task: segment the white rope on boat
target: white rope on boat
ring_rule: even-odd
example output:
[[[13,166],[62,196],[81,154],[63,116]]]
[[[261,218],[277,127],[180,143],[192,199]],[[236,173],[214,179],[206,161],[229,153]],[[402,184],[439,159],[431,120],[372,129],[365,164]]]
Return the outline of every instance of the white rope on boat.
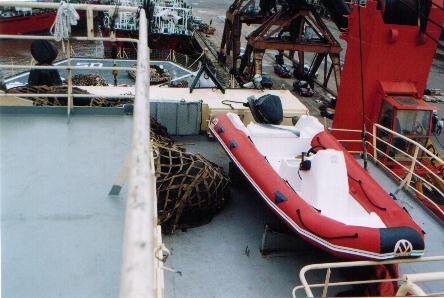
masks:
[[[77,12],[74,8],[73,5],[64,1],[61,1],[57,13],[55,20],[53,24],[50,29],[50,33],[53,35],[56,41],[60,41],[69,39],[71,30],[71,26],[75,26],[80,18]]]

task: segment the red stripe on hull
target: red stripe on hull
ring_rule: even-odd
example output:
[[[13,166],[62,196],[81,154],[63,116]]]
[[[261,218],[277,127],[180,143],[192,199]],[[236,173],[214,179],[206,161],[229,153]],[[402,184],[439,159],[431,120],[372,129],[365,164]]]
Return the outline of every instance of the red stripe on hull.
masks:
[[[7,18],[0,18],[0,34],[20,35],[25,34],[45,31],[49,31],[55,19],[56,13],[43,13],[41,14],[37,14],[30,16],[26,16]]]

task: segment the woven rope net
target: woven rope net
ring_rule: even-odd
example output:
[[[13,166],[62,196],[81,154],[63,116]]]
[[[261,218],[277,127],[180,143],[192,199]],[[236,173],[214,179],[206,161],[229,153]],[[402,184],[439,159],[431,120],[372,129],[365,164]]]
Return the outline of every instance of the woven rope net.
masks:
[[[91,97],[85,98],[73,98],[74,106],[106,107],[118,107],[128,103],[132,103],[135,101],[132,99],[120,98],[111,99],[107,99],[100,97],[95,97],[94,98],[92,94]],[[14,94],[26,93],[37,94],[67,94],[68,90],[68,86],[20,86],[8,90],[7,93]],[[34,106],[67,106],[67,97],[43,97],[31,98],[26,98],[32,101]],[[89,94],[89,93],[77,87],[72,87],[72,94]],[[95,81],[95,78],[91,79]],[[100,83],[99,81],[96,82]]]
[[[159,221],[162,227],[162,231],[167,234],[173,233],[177,228],[184,229],[208,223],[224,206],[227,198],[226,191],[229,179],[221,167],[211,162],[199,154],[194,154],[186,152],[182,146],[176,145],[166,132],[166,129],[152,119],[151,131],[157,180],[158,212]]]

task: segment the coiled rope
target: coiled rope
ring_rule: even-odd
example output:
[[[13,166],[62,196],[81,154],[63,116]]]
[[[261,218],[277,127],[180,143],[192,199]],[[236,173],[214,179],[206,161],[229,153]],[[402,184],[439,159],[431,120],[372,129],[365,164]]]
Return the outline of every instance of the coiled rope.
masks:
[[[60,1],[60,6],[57,11],[57,14],[54,22],[50,29],[50,32],[54,37],[56,41],[61,41],[69,39],[71,30],[71,26],[76,26],[80,17],[74,8],[73,5],[64,1]],[[65,51],[64,46],[63,47],[63,51]]]

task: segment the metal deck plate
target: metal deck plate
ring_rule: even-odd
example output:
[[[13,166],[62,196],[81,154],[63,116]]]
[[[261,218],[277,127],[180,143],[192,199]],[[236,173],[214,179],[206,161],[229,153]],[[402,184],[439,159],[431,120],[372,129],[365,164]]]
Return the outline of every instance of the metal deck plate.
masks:
[[[4,297],[114,297],[118,295],[126,188],[122,191],[121,196],[110,198],[107,194],[127,154],[130,144],[132,120],[130,116],[116,115],[72,115],[69,125],[63,115],[8,115],[0,117],[1,157],[2,239],[2,293]],[[289,297],[293,287],[299,284],[298,275],[301,268],[307,264],[338,261],[329,255],[303,243],[298,252],[284,257],[274,255],[262,257],[259,251],[264,225],[278,220],[255,194],[244,185],[233,184],[230,203],[209,224],[186,231],[178,231],[173,235],[164,237],[165,245],[173,252],[165,265],[181,271],[183,276],[165,271],[165,297]],[[397,198],[426,232],[426,256],[439,255],[444,251],[444,228],[410,197],[401,191]],[[228,170],[228,158],[216,142],[209,142],[205,136],[179,137],[176,142],[187,144],[188,151],[200,153]],[[393,192],[397,187],[381,170],[370,164],[370,173],[387,191]],[[425,272],[442,270],[442,263],[430,264],[401,265],[401,272]],[[443,291],[442,286],[438,282],[424,285],[424,291]],[[309,276],[311,281],[322,281],[324,276],[319,272]]]

